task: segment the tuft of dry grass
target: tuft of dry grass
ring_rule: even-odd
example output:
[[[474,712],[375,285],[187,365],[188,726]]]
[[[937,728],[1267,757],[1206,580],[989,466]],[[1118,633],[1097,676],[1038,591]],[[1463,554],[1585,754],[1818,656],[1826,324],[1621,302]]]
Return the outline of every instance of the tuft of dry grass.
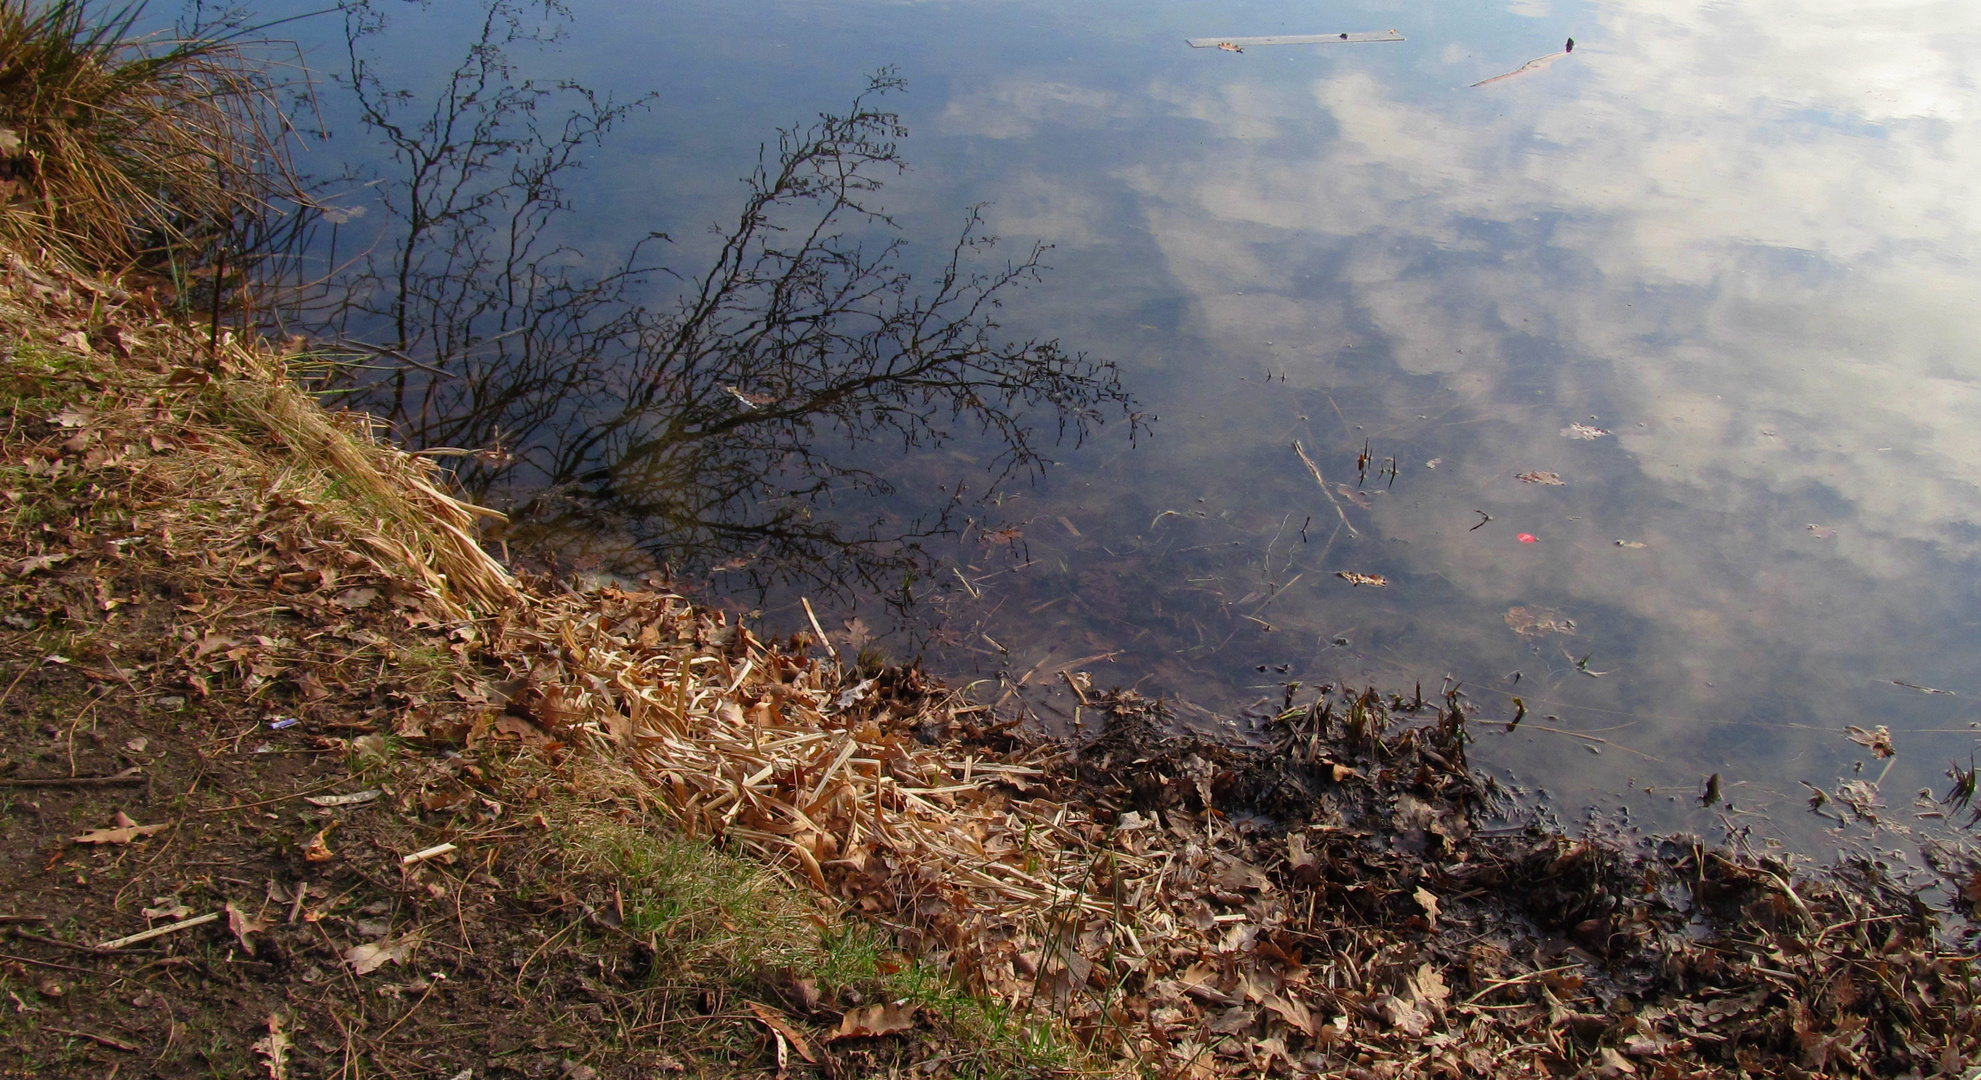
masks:
[[[84,0],[0,0],[0,213],[0,237],[18,250],[51,249],[92,270],[115,274],[141,263],[185,262],[227,231],[237,218],[264,210],[283,172],[279,137],[280,114],[266,69],[247,56],[239,38],[189,39],[135,33],[142,4],[101,10]]]
[[[448,619],[509,608],[522,600],[513,577],[474,539],[477,519],[499,515],[450,496],[434,463],[383,443],[369,417],[329,413],[288,378],[286,359],[262,348],[225,340],[210,354],[203,335],[149,313],[115,287],[55,268],[37,269],[16,256],[0,257],[0,327],[9,328],[11,394],[32,413],[57,414],[60,400],[87,403],[63,423],[77,449],[35,466],[44,480],[72,468],[78,478],[103,467],[122,470],[124,484],[146,486],[169,511],[170,525],[182,537],[212,532],[213,547],[224,547],[239,524],[225,514],[207,521],[206,503],[256,493],[260,501],[285,501],[336,527],[344,544],[382,576],[422,594]],[[72,395],[80,383],[80,397],[36,397],[61,385]]]

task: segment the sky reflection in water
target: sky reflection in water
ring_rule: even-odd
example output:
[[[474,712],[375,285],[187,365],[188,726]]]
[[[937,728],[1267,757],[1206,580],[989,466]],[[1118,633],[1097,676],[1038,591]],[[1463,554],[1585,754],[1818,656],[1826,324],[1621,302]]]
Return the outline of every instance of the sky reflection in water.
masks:
[[[1823,823],[1807,814],[1800,779],[1830,787],[1862,756],[1844,725],[1890,724],[1900,751],[1885,800],[1903,812],[1953,757],[1965,763],[1981,682],[1972,675],[1981,545],[1981,133],[1972,123],[1981,11],[1952,3],[1524,3],[1462,14],[1425,5],[681,4],[639,11],[579,5],[572,52],[589,78],[662,103],[642,129],[597,164],[599,197],[617,206],[661,206],[656,221],[693,249],[694,224],[723,217],[756,140],[856,89],[861,71],[900,64],[912,90],[902,106],[916,170],[888,195],[911,239],[942,250],[964,204],[985,201],[992,232],[1057,245],[1047,286],[1021,296],[1006,313],[1012,331],[1057,337],[1120,363],[1160,427],[1131,451],[1108,434],[1006,504],[1000,524],[1022,523],[1016,545],[967,539],[972,598],[960,584],[940,601],[953,639],[937,666],[1008,678],[1029,673],[1039,708],[1071,714],[1073,697],[1036,690],[1076,659],[1098,682],[1181,698],[1184,718],[1279,700],[1284,681],[1462,682],[1484,717],[1529,718],[1514,736],[1482,729],[1479,756],[1549,789],[1569,808],[1623,794],[1657,825],[1710,820],[1695,799],[1702,777],[1723,775],[1728,796],[1804,842]],[[1256,47],[1234,54],[1188,49],[1183,37],[1398,29],[1406,44]],[[1335,493],[1349,532],[1291,446],[1355,493],[1358,453],[1399,466],[1393,487],[1373,476],[1357,494]],[[1571,57],[1515,80],[1471,88],[1575,36]],[[1521,635],[1514,625],[1555,614],[1574,631]],[[1387,588],[1353,587],[1336,570],[1385,575]],[[624,214],[587,215],[580,226],[607,234]],[[911,468],[968,469],[960,454]],[[1552,472],[1561,486],[1522,482],[1518,474]]]

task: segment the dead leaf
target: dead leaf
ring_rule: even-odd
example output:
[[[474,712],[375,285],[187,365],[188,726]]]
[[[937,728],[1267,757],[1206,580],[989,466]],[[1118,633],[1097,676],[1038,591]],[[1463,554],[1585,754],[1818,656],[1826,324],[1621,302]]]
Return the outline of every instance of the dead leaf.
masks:
[[[845,1014],[839,1027],[828,1041],[852,1038],[878,1037],[891,1034],[912,1028],[917,1008],[904,1000],[897,1002],[852,1009]]]
[[[767,1028],[784,1037],[805,1061],[816,1064],[818,1060],[805,1040],[788,1022],[784,1016],[776,1011],[756,1002],[748,1002],[750,1009]]]
[[[1413,1004],[1432,1015],[1440,1014],[1451,993],[1439,972],[1428,963],[1420,964],[1416,974],[1408,980],[1413,999]],[[1420,898],[1424,895],[1423,890],[1419,890]]]
[[[409,960],[418,942],[408,935],[395,941],[390,940],[356,945],[344,952],[343,957],[357,975],[369,974],[387,963],[403,963]]]
[[[1435,929],[1440,911],[1438,899],[1427,890],[1420,887],[1413,893],[1413,898],[1423,910],[1430,927]]]
[[[1564,437],[1580,440],[1594,440],[1611,434],[1609,430],[1580,423],[1573,423],[1559,432]]]
[[[1430,1018],[1413,1004],[1393,995],[1388,995],[1380,1003],[1380,1010],[1385,1018],[1396,1028],[1413,1037],[1421,1036],[1429,1029],[1431,1022]]]
[[[873,640],[875,635],[871,628],[857,616],[847,619],[843,624],[842,636],[847,643],[847,647],[857,653]]]
[[[251,1044],[251,1049],[266,1059],[264,1063],[269,1072],[270,1080],[289,1080],[288,1057],[293,1044],[285,1031],[279,1014],[271,1013],[267,1019],[267,1036]]]
[[[1595,1070],[1596,1076],[1607,1077],[1635,1074],[1637,1069],[1614,1048],[1602,1047],[1599,1051],[1599,1060]]]
[[[182,919],[192,914],[193,909],[185,904],[176,896],[160,896],[153,899],[154,906],[141,909],[141,914],[148,919],[169,918],[176,920]]]
[[[16,567],[17,576],[25,577],[37,572],[48,569],[71,558],[69,552],[49,555],[34,556],[21,561]]]
[[[313,836],[306,846],[305,851],[305,857],[307,862],[325,862],[331,860],[334,855],[327,842],[327,837],[329,833],[338,823],[334,821]]]
[[[119,811],[114,820],[114,828],[92,830],[70,838],[73,843],[86,844],[126,844],[135,840],[151,836],[169,827],[169,823],[140,825],[123,812]]]
[[[1517,479],[1524,482],[1546,486],[1565,486],[1565,482],[1558,474],[1548,471],[1531,471],[1518,474]]]
[[[1368,585],[1374,587],[1385,587],[1389,584],[1387,578],[1381,575],[1374,575],[1355,572],[1342,571],[1335,574],[1338,578],[1349,581],[1354,586]]]
[[[497,720],[492,729],[498,735],[514,738],[527,746],[544,746],[552,740],[541,728],[517,716],[505,715]]]
[[[1312,1011],[1305,1003],[1276,994],[1264,998],[1263,1003],[1265,1007],[1283,1019],[1291,1026],[1310,1038],[1314,1037],[1318,1029],[1316,1021]]]
[[[332,598],[332,602],[348,611],[360,610],[372,604],[380,594],[377,588],[364,587],[343,590]]]
[[[1209,1030],[1221,1034],[1235,1034],[1251,1027],[1257,1019],[1257,1010],[1240,1006],[1231,1008],[1222,1013],[1209,1024]]]
[[[1684,1040],[1677,1040],[1667,1036],[1653,1032],[1653,1033],[1633,1035],[1625,1039],[1621,1050],[1626,1054],[1639,1057],[1653,1057],[1662,1056],[1675,1050],[1684,1048],[1689,1044]]]
[[[228,917],[229,926],[245,951],[252,954],[255,948],[249,936],[267,930],[273,922],[248,915],[230,900],[225,905],[225,911]]]
[[[1888,727],[1882,724],[1870,731],[1851,725],[1846,727],[1847,737],[1853,742],[1872,750],[1876,758],[1881,759],[1894,757],[1896,753]]]

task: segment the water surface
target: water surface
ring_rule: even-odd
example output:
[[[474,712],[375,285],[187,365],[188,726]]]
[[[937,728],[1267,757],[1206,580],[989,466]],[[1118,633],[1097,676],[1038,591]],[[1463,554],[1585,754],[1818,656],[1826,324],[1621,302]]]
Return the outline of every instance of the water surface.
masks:
[[[949,552],[959,572],[916,586],[936,627],[931,662],[993,701],[1012,691],[1050,722],[1071,723],[1077,703],[1061,669],[1171,699],[1184,721],[1215,726],[1331,680],[1434,693],[1455,681],[1486,720],[1527,716],[1512,735],[1482,724],[1478,754],[1570,812],[1621,801],[1656,824],[1704,827],[1728,812],[1694,797],[1715,772],[1739,822],[1819,844],[1802,783],[1875,778],[1898,815],[1974,748],[1976,556],[1981,553],[1981,351],[1974,328],[1981,298],[1981,137],[1972,124],[1981,13],[1955,3],[1707,3],[1305,4],[766,3],[581,4],[558,64],[625,95],[655,89],[658,104],[594,159],[571,234],[595,247],[665,228],[690,262],[771,129],[845,102],[875,67],[900,65],[913,169],[886,196],[923,266],[941,256],[965,206],[979,202],[1009,253],[1050,242],[1048,284],[1010,298],[1004,324],[1114,359],[1159,425],[1134,448],[1117,432],[1063,452],[1043,484],[1010,489]],[[1405,43],[1190,49],[1184,38],[1392,29]],[[967,446],[898,463],[906,510],[975,469]],[[1888,771],[1844,734],[1888,724],[1900,754]],[[1472,86],[1564,47],[1575,51],[1516,78]]]

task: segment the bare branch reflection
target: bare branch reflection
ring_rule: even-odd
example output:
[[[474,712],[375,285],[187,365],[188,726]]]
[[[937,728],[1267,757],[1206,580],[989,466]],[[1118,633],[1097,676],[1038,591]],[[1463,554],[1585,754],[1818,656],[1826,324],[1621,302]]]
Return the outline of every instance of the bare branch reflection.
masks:
[[[987,448],[981,490],[1043,469],[1050,444],[1083,440],[1111,409],[1140,426],[1114,367],[1043,341],[1003,342],[994,315],[1003,295],[1039,278],[1041,249],[985,269],[993,242],[970,209],[944,263],[923,281],[905,269],[906,242],[874,200],[884,180],[902,168],[900,119],[880,103],[904,84],[891,70],[878,73],[847,110],[783,132],[745,180],[747,196],[706,269],[691,277],[645,260],[672,247],[653,233],[614,269],[587,275],[583,255],[553,238],[553,224],[568,208],[560,180],[631,109],[572,84],[517,80],[505,50],[545,39],[507,0],[488,5],[478,39],[428,111],[414,113],[409,95],[385,90],[363,48],[383,24],[368,7],[354,9],[350,75],[368,126],[388,143],[396,172],[378,186],[391,223],[352,266],[329,327],[390,366],[385,377],[345,387],[354,405],[382,414],[410,446],[459,449],[458,476],[473,493],[513,509],[513,536],[553,545],[585,537],[679,567],[706,566],[747,552],[761,586],[781,579],[887,586],[926,561],[916,541],[946,530],[967,480],[943,477],[953,497],[916,499],[924,510],[888,508],[895,480],[875,464],[878,446],[915,451],[960,441]],[[655,300],[669,281],[677,295]]]

